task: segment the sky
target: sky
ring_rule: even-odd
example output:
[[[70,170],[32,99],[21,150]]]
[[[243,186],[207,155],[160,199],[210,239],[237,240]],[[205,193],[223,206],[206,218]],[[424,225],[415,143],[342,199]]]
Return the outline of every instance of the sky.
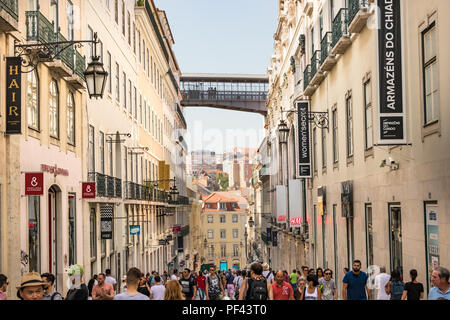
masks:
[[[266,74],[273,50],[273,38],[277,25],[278,0],[154,0],[157,7],[166,11],[175,44],[173,48],[182,73],[225,73]],[[190,151],[199,150],[210,150],[219,153],[230,150],[234,147],[246,147],[257,148],[264,137],[264,117],[258,114],[209,108],[189,107],[184,110],[188,128],[186,139]]]

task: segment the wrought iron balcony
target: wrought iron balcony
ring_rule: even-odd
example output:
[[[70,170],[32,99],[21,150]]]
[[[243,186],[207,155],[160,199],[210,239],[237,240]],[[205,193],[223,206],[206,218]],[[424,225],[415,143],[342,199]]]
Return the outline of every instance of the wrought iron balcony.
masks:
[[[324,76],[321,70],[320,71],[321,59],[321,52],[320,50],[316,50],[313,55],[311,61],[311,76],[310,85],[317,85],[321,83],[324,78]]]
[[[182,121],[183,124],[185,129],[187,128],[187,124],[184,116],[179,104],[176,104],[176,111],[178,115]]]
[[[348,31],[348,8],[341,8],[336,16],[333,21],[332,28],[332,42],[331,46],[333,47],[332,52],[334,54],[343,54],[350,45],[351,44],[350,35]]]
[[[90,172],[92,173],[88,173],[88,181],[96,181],[96,195],[99,197],[118,198],[122,198],[122,192],[121,179],[120,179],[99,173],[95,172],[96,173]]]
[[[369,0],[349,0],[349,15],[348,20],[349,25],[348,30],[349,28],[349,33],[359,33],[363,29],[367,22],[369,15],[370,17],[369,6]]]
[[[0,0],[0,31],[18,31],[18,0]]]
[[[39,11],[27,11],[26,14],[27,39],[27,41],[38,41],[42,43],[56,42],[56,35],[55,30],[54,23],[50,23],[50,21]]]
[[[259,171],[259,176],[260,180],[270,176],[269,171],[268,165],[264,164]]]
[[[331,71],[334,66],[336,63],[336,56],[331,53],[332,47],[332,32],[326,32],[321,42],[321,70],[326,71]]]
[[[311,78],[311,65],[307,65],[304,71],[303,81],[304,85],[304,88],[302,89],[306,90],[310,82]]]

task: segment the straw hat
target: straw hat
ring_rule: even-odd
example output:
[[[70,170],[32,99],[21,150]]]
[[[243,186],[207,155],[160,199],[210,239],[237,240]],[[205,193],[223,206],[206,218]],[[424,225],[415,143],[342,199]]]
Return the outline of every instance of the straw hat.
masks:
[[[262,265],[263,271],[267,271],[269,269],[269,265],[267,263],[263,263]]]
[[[44,286],[44,282],[42,280],[41,276],[36,272],[31,272],[23,275],[21,279],[21,284],[19,287],[15,287],[19,290],[25,287],[39,286],[40,285]]]

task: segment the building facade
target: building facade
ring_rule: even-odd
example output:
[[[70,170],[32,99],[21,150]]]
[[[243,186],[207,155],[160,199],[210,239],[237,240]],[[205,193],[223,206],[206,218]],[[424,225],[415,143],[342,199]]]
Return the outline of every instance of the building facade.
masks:
[[[298,121],[297,114],[283,111],[297,109],[295,101],[308,101],[312,112],[328,112],[328,128],[321,128],[320,123],[311,123],[312,179],[306,179],[306,210],[302,214],[302,227],[292,229],[282,226],[281,252],[287,246],[290,256],[302,258],[297,261],[289,259],[289,269],[303,265],[327,267],[335,270],[336,278],[341,278],[344,267],[350,267],[354,259],[360,259],[365,270],[372,266],[385,266],[388,272],[398,269],[406,279],[410,269],[415,268],[419,274],[418,280],[430,287],[430,276],[433,266],[448,265],[448,217],[445,213],[450,195],[444,186],[448,180],[447,168],[450,164],[449,135],[444,129],[450,115],[443,106],[448,99],[448,93],[442,90],[442,84],[447,82],[449,68],[444,58],[450,48],[441,31],[448,29],[448,22],[440,18],[449,12],[450,4],[440,1],[398,1],[401,14],[387,15],[387,23],[400,18],[401,49],[396,52],[402,59],[402,91],[396,95],[403,97],[405,142],[398,145],[392,143],[382,144],[380,126],[381,112],[380,91],[382,86],[376,13],[380,11],[381,1],[350,1],[280,1],[279,27],[275,36],[274,54],[269,72],[272,84],[268,103],[267,138],[275,137],[279,119],[285,120],[290,128],[287,149],[276,142],[274,151],[287,161],[279,161],[278,175],[260,171],[260,176],[269,178],[272,187],[283,183],[280,173],[292,180],[298,178]],[[270,195],[273,213],[277,211],[277,201]],[[386,5],[383,12],[391,12],[392,6]],[[296,242],[300,241],[300,245],[294,249],[291,244]],[[290,193],[288,199],[301,196]],[[259,149],[267,149],[267,141]],[[275,255],[276,267],[281,263]],[[283,242],[286,236],[291,245]]]

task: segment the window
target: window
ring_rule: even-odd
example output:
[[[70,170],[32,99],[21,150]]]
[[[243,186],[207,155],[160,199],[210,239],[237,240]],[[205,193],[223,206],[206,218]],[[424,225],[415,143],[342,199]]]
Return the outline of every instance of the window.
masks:
[[[131,47],[131,21],[130,12],[127,12],[128,16],[128,42]]]
[[[233,257],[238,257],[239,255],[239,245],[237,244],[233,244]]]
[[[424,119],[425,125],[438,120],[439,113],[438,111],[439,105],[438,86],[437,53],[436,30],[435,23],[434,23],[422,33],[423,78],[424,86],[423,90],[424,92]]]
[[[226,257],[226,245],[221,245],[221,257],[224,258]]]
[[[120,84],[119,75],[120,74],[119,71],[119,66],[117,62],[116,64],[116,99],[119,103],[120,101],[120,92],[119,88]]]
[[[222,210],[226,210],[227,208],[226,207],[226,203],[220,203],[219,205],[219,209]]]
[[[352,99],[350,95],[346,100],[346,119],[347,127],[346,125],[347,133],[347,157],[351,157],[353,154],[353,125],[352,104]]]
[[[334,0],[330,0],[330,25],[332,25],[334,18],[335,14],[334,5]]]
[[[88,162],[88,169],[90,173],[96,172],[95,171],[95,151],[94,147],[95,147],[94,143],[95,139],[95,134],[94,127],[90,125],[89,124],[88,144],[88,157],[89,155]]]
[[[119,8],[118,0],[115,0],[115,21],[118,25]]]
[[[142,54],[143,68],[145,72],[146,65],[145,62],[146,58],[145,53],[146,52],[145,49],[145,40],[142,40]]]
[[[92,28],[89,25],[88,27],[88,40],[93,40],[94,33]],[[93,43],[89,43],[89,58],[92,62],[93,52]]]
[[[149,60],[149,49],[147,49],[147,57],[146,55],[147,61],[147,76],[150,77],[150,73]]]
[[[111,93],[112,93],[112,60],[110,52],[108,50],[107,54],[108,62],[108,75],[107,79],[108,83],[108,92]]]
[[[207,223],[208,223],[212,224],[213,222],[213,216],[212,215],[208,215],[207,218]]]
[[[126,110],[127,104],[127,94],[126,90],[127,86],[127,82],[126,80],[127,78],[125,72],[123,72],[123,89],[124,103],[123,105]],[[130,102],[131,104],[131,101]]]
[[[372,101],[371,92],[371,82],[369,79],[364,85],[364,94],[365,116],[365,150],[369,149],[373,147],[373,123],[372,110],[372,106],[371,99]]]
[[[138,35],[138,40],[137,42],[138,46],[137,48],[139,59],[140,64],[142,60],[141,59],[141,38],[140,31],[137,31]]]
[[[31,72],[27,74],[27,95],[26,100],[28,111],[28,126],[38,131],[40,126],[39,115],[39,83],[36,70]]]
[[[133,51],[136,55],[136,29],[135,22],[133,22]]]
[[[214,247],[215,246],[211,245],[208,247],[208,257],[213,258],[214,256]]]
[[[226,230],[225,229],[221,229],[220,232],[220,237],[221,239],[225,239],[226,237]]]
[[[213,239],[213,229],[212,231],[211,229],[207,231],[208,239]]]
[[[238,229],[233,229],[233,238],[238,238]]]
[[[56,81],[51,81],[49,87],[49,130],[50,136],[54,137],[55,138],[59,138],[59,95],[57,86]]]
[[[314,28],[312,28],[311,31],[311,47],[312,51],[311,52],[311,56],[314,55]]]
[[[122,32],[125,37],[126,31],[125,31],[126,29],[126,23],[125,18],[126,20],[125,13],[125,3],[126,2],[122,1]]]
[[[326,130],[328,129],[323,128],[321,129],[322,137],[322,168],[326,168],[326,161],[327,163],[326,154]]]
[[[316,129],[315,127],[313,130],[313,164],[314,172],[317,172],[317,160],[316,162],[317,155],[317,151],[316,153],[317,147]]]
[[[140,96],[139,114],[139,121],[142,126],[143,123],[143,112],[142,97]]]
[[[374,261],[373,242],[373,237],[372,216],[372,206],[369,202],[369,204],[365,204],[366,222],[366,248],[367,266],[369,266],[373,265]]]
[[[76,195],[74,194],[69,193],[68,201],[69,219],[69,258],[69,265],[72,265],[76,263]]]
[[[319,21],[320,32],[320,36],[319,40],[321,41],[322,40],[323,32],[323,13],[322,11],[320,12]]]
[[[133,100],[132,93],[133,95],[133,92],[131,80],[129,80],[129,104],[130,108],[129,109],[130,113],[132,113],[133,107],[133,101],[134,101],[134,105],[136,108],[136,87],[134,87],[134,95],[135,99]]]
[[[137,91],[135,86],[134,88],[134,98],[135,96],[134,103],[134,118],[137,119]],[[130,92],[130,98],[131,96],[131,90]]]
[[[220,215],[220,223],[226,223],[226,216],[224,215]]]
[[[100,172],[103,174],[105,174],[105,152],[104,147],[105,149],[104,142],[104,133],[100,131],[99,134],[99,143],[100,161]]]
[[[337,109],[334,109],[332,112],[332,116],[333,136],[333,162],[336,163],[339,161],[339,156],[338,133],[338,126]]]
[[[73,10],[73,4],[69,1],[66,2],[67,12],[67,39],[68,41],[72,41],[73,40],[74,32],[74,27],[73,23],[74,19]]]
[[[94,208],[91,208],[90,217],[90,253],[92,258],[96,257],[97,255],[97,245],[96,224],[97,226],[96,219],[96,212]]]
[[[112,142],[109,142],[108,145],[109,162],[109,174],[110,176],[114,176],[113,171],[113,155]]]
[[[67,99],[67,133],[68,143],[75,145],[75,113],[74,102],[74,98],[72,93],[69,93]]]
[[[29,265],[29,270],[30,272],[34,271],[40,273],[40,237],[40,196],[28,196],[28,245],[29,249],[28,253]]]
[[[232,215],[232,221],[233,223],[237,223],[238,221],[238,215],[234,214],[236,215]]]

